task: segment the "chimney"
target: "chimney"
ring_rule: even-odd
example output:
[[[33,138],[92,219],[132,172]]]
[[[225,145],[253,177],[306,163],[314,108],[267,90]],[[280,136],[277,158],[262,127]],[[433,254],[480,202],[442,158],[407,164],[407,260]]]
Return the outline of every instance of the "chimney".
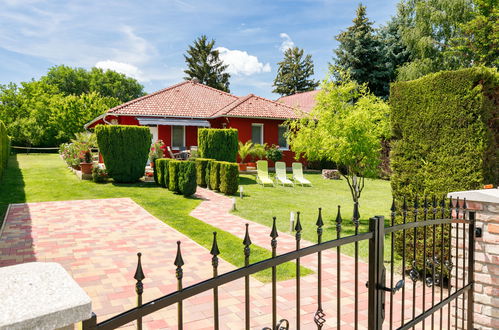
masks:
[[[199,79],[196,77],[194,77],[190,80],[195,84],[199,83]]]

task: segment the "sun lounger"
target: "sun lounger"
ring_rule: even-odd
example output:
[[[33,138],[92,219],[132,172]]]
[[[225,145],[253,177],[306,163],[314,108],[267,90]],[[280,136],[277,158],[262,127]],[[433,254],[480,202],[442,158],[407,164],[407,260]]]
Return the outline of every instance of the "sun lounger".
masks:
[[[274,182],[270,179],[268,172],[268,162],[264,160],[259,160],[261,161],[257,161],[257,181],[258,183],[263,185],[263,186],[267,185],[271,185],[274,186]]]
[[[312,185],[310,181],[304,178],[303,172],[303,168],[302,164],[298,162],[294,162],[292,165],[293,175],[293,180],[297,183],[302,185]]]
[[[294,183],[286,177],[286,164],[283,162],[277,162],[275,163],[276,177],[276,181],[284,186],[285,185],[289,185],[294,186]]]

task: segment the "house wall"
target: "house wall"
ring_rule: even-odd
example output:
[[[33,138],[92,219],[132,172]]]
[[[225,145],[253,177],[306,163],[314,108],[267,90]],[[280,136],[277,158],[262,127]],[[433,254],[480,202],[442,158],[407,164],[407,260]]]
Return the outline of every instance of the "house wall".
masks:
[[[233,128],[238,129],[239,141],[244,142],[251,140],[252,130],[252,124],[263,124],[264,134],[264,142],[268,144],[269,146],[278,144],[278,128],[285,120],[260,119],[252,118],[223,118],[210,119],[209,121],[212,128],[223,128],[225,123],[225,128]],[[188,149],[192,146],[197,146],[197,139],[198,127],[190,126],[186,126],[185,138],[186,148]],[[159,125],[158,128],[158,138],[162,140],[167,146],[171,144],[171,126]],[[118,123],[122,125],[140,125],[135,116],[118,116]],[[283,160],[289,168],[294,160],[294,153],[289,150],[283,150]],[[269,166],[274,166],[273,162],[269,161]],[[104,122],[96,122],[100,124]]]
[[[252,134],[252,124],[263,124],[263,136],[264,142],[270,146],[273,145],[278,145],[278,128],[285,120],[260,119],[254,118],[239,118],[229,117],[227,118],[218,118],[210,122],[213,128],[222,128],[222,123],[227,123],[227,128],[233,128],[238,129],[239,141],[244,142],[251,140]],[[294,153],[289,150],[283,150],[283,160],[289,168],[294,160]],[[273,162],[269,161],[269,166],[274,166]]]

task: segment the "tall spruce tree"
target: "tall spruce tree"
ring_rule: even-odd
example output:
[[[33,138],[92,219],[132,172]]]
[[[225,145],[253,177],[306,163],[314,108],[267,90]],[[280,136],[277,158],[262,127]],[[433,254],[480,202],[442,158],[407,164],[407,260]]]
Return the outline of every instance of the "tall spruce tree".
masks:
[[[397,68],[398,68],[411,60],[411,53],[403,43],[401,40],[400,23],[399,17],[395,16],[390,19],[387,24],[379,28],[377,31],[382,47],[381,49],[383,54],[383,64],[387,71],[387,75],[388,79],[385,81],[384,92],[387,97],[389,94],[389,83],[395,81],[397,76]]]
[[[190,79],[197,78],[199,82],[211,87],[227,92],[229,92],[229,82],[230,74],[225,71],[227,67],[219,57],[219,52],[214,49],[215,42],[214,40],[208,41],[206,35],[203,35],[195,40],[193,45],[189,46],[187,53],[184,57],[188,67],[184,72],[188,75],[184,79]]]
[[[384,56],[381,43],[376,35],[372,25],[366,15],[366,7],[360,4],[357,10],[356,16],[353,20],[353,25],[348,27],[346,31],[340,33],[335,40],[339,41],[339,45],[335,52],[336,56],[335,61],[336,66],[341,69],[349,71],[352,79],[362,84],[366,82],[370,90],[377,96],[387,97],[387,90],[386,85],[389,80],[389,74],[384,65]]]
[[[273,92],[283,95],[289,95],[301,92],[314,90],[319,84],[316,80],[310,78],[314,73],[314,67],[311,54],[307,54],[304,58],[304,50],[297,47],[293,47],[286,50],[284,54],[284,60],[278,63],[279,66],[277,74],[273,84],[274,88]]]

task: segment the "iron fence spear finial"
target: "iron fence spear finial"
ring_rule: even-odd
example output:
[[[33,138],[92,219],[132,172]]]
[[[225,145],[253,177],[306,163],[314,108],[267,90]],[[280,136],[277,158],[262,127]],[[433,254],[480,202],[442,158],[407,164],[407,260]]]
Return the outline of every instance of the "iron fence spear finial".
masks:
[[[181,247],[180,249],[181,242],[177,240],[177,250],[176,257],[174,263],[176,267],[177,289],[179,291],[183,290],[183,286],[182,282],[183,274],[182,265],[183,267],[184,263],[181,253]],[[178,324],[178,328],[181,329],[183,328],[183,301],[179,301],[177,304],[177,312]]]
[[[217,242],[217,232],[213,232],[213,241],[210,253],[212,256],[213,278],[218,276],[218,256],[220,253]],[[218,287],[213,288],[214,298],[214,327],[215,329],[219,329],[219,318],[218,295]]]
[[[250,330],[250,301],[249,303],[250,296],[249,275],[246,275],[245,278],[245,329]],[[246,223],[245,235],[243,240],[244,250],[245,262],[245,267],[249,267],[249,260],[251,249],[250,251],[250,246],[252,243],[249,234],[249,224]]]
[[[137,307],[141,307],[142,305],[143,284],[142,282],[145,278],[145,276],[142,269],[141,260],[141,254],[142,256],[141,252],[137,253],[138,260],[136,270],[134,277],[135,280],[137,281],[135,287],[137,295]],[[142,317],[138,317],[137,320],[137,328],[140,330],[142,329]]]
[[[339,233],[341,232],[342,224],[341,207],[339,204],[337,207],[337,213],[335,221],[336,222],[336,226],[337,238],[339,238]]]

